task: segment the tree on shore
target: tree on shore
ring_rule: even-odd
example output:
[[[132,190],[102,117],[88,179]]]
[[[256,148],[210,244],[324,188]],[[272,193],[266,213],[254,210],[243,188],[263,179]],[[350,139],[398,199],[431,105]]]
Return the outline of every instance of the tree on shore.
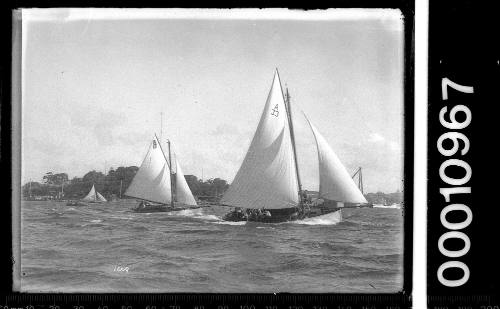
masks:
[[[64,198],[69,199],[79,199],[84,197],[94,185],[97,191],[101,193],[106,199],[110,200],[121,197],[125,199],[124,193],[132,181],[139,168],[135,166],[110,168],[107,174],[93,170],[88,172],[82,177],[75,177],[69,180],[67,173],[58,173],[48,172],[43,177],[44,183],[31,182],[31,196],[40,196],[57,198],[64,189]],[[213,178],[203,181],[192,175],[185,175],[185,178],[192,192],[195,197],[219,197],[226,191],[229,186],[226,180],[218,178]],[[30,197],[30,184],[29,182],[22,186],[22,193],[24,198]]]
[[[190,189],[194,196],[215,197],[219,197],[227,190],[229,186],[226,180],[218,178],[211,178],[205,181],[202,180],[193,175],[185,175],[186,182],[187,182]]]
[[[51,172],[49,172],[45,174],[42,179],[43,179],[44,183],[51,185],[61,185],[66,183],[67,181],[68,183],[68,175],[65,173],[59,173],[55,174]]]

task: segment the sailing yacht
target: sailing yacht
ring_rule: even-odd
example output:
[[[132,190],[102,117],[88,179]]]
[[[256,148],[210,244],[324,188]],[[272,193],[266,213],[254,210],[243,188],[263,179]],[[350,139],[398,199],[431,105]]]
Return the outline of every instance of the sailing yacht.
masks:
[[[87,202],[88,203],[98,203],[107,202],[107,200],[95,189],[95,185],[92,185],[92,187],[88,194],[83,198],[79,201],[71,201],[67,203],[67,206],[88,206]]]
[[[197,204],[195,199],[188,185],[176,156],[173,161],[170,149],[170,141],[168,141],[168,160],[163,151],[159,140],[155,135],[150,145],[147,153],[138,171],[124,195],[142,200],[136,209],[133,210],[137,212],[160,212],[180,210],[188,208],[196,208]],[[175,174],[173,171],[172,165],[175,165]]]
[[[288,92],[285,99],[281,85],[278,71],[276,70],[271,88],[255,134],[244,159],[233,181],[221,200],[222,205],[236,208],[224,216],[223,220],[234,221],[282,222],[317,216],[340,211],[345,203],[365,204],[367,201],[326,140],[306,117],[315,138],[318,155],[319,167],[319,202],[311,203],[302,190],[298,167],[290,102]]]

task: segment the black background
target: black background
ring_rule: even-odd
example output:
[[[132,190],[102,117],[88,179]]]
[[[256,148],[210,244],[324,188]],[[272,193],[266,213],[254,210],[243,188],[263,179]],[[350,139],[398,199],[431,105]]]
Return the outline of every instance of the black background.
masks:
[[[470,296],[493,295],[500,293],[500,204],[498,200],[500,191],[499,156],[500,140],[500,95],[500,54],[497,46],[500,39],[500,15],[498,11],[498,1],[447,1],[431,1],[429,5],[429,82],[428,129],[428,239],[427,250],[428,260],[427,271],[428,293],[431,304],[449,304],[453,301],[462,304],[489,303],[500,306],[499,300]],[[440,154],[437,148],[437,141],[441,133],[452,131],[464,133],[470,139],[470,151],[464,156],[455,154],[449,158],[462,159],[472,166],[472,178],[465,186],[471,186],[471,194],[452,195],[450,203],[446,203],[439,191],[439,187],[452,187],[441,180],[439,176],[439,165],[448,158]],[[440,224],[440,212],[447,204],[463,203],[471,208],[473,215],[472,223],[462,231],[471,239],[471,250],[461,258],[447,258],[438,251],[438,238],[448,230]],[[437,269],[444,261],[457,260],[466,263],[470,270],[470,279],[461,287],[445,287],[437,280]],[[439,110],[444,106],[448,106],[448,112],[454,105],[464,104],[472,111],[472,122],[466,129],[452,130],[444,128],[439,122]],[[474,87],[474,94],[460,93],[448,87],[448,102],[442,100],[441,81],[444,76],[459,84]],[[459,248],[463,241],[454,242],[444,243],[448,249]],[[445,298],[432,296],[456,295],[463,298]],[[448,277],[461,274],[449,272]],[[452,214],[448,220],[454,220]]]

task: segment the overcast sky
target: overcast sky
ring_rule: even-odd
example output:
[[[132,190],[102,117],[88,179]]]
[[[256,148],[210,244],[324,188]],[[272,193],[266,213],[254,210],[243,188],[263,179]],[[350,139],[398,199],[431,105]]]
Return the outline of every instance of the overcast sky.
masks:
[[[252,14],[210,11],[211,15],[224,14],[224,18],[208,17],[202,12],[168,12],[151,11],[99,14],[104,11],[86,10],[82,17],[63,10],[27,12],[23,17],[23,80],[22,145],[23,183],[31,179],[39,182],[45,172],[66,172],[71,177],[80,177],[89,170],[103,171],[105,167],[140,165],[154,133],[160,134],[160,113],[163,112],[163,140],[170,139],[185,174],[201,175],[203,168],[204,178],[221,178],[232,181],[245,155],[256,128],[272,83],[274,69],[278,68],[282,82],[288,86],[291,96],[300,172],[305,189],[318,189],[318,164],[314,138],[300,111],[304,111],[330,144],[351,174],[362,165],[365,192],[402,190],[403,175],[403,20],[398,10],[336,10],[305,12],[274,11],[273,15],[262,10]]]

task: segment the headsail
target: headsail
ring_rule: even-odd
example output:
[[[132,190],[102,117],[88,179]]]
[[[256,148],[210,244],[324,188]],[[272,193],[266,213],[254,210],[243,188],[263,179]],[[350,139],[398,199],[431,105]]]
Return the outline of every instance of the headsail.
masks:
[[[297,206],[299,201],[297,175],[294,160],[287,113],[277,70],[259,123],[256,132],[241,166],[233,181],[221,200],[222,204],[248,208],[260,208],[277,209]]]
[[[346,170],[333,150],[328,144],[325,139],[312,124],[306,116],[308,122],[315,137],[318,153],[320,182],[319,197],[335,201],[353,203],[367,203],[365,198],[358,188],[349,174]]]
[[[175,159],[176,167],[176,181],[175,185],[176,191],[175,195],[176,199],[177,202],[182,203],[186,205],[192,205],[196,206],[197,204],[195,199],[185,179],[184,175],[182,171],[176,155],[176,161]]]
[[[83,198],[81,199],[84,201],[98,201],[105,202],[107,201],[100,193],[95,190],[95,186],[93,185],[89,193]]]
[[[137,173],[124,194],[128,196],[164,204],[170,203],[171,199],[171,194],[170,187],[171,185],[170,170],[158,140],[155,136],[143,161]]]
[[[96,200],[98,201],[105,202],[107,201],[100,193],[96,191]]]

